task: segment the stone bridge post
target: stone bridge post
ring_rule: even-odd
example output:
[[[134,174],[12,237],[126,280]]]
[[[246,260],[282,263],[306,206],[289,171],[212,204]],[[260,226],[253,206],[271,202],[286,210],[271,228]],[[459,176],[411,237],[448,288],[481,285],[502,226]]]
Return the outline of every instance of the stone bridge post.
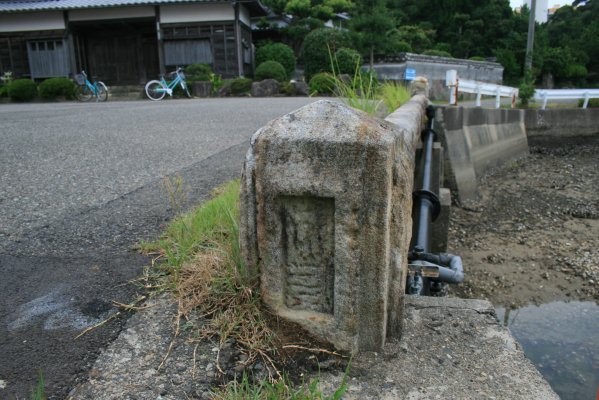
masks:
[[[250,272],[259,275],[263,302],[276,314],[301,326],[316,336],[333,344],[339,349],[352,352],[381,350],[388,337],[400,337],[407,266],[407,257],[412,227],[411,214],[415,148],[418,143],[428,100],[424,95],[415,95],[412,100],[383,121],[333,101],[318,101],[273,121],[254,133],[246,158],[242,180],[240,238],[243,255]]]

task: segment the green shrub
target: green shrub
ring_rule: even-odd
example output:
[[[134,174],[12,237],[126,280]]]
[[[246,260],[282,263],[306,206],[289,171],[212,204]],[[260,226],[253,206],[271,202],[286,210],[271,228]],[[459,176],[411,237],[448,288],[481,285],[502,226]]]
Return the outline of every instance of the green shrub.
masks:
[[[408,42],[400,40],[401,41],[392,42],[390,45],[390,52],[391,54],[395,53],[408,52],[413,52],[412,47]]]
[[[582,79],[583,80],[587,77],[588,73],[586,66],[579,64],[570,64],[566,69],[566,73],[568,77],[576,83],[581,84]]]
[[[30,101],[34,99],[37,93],[37,85],[32,80],[28,79],[16,79],[11,82],[8,87],[8,94],[11,100],[19,102],[25,102]]]
[[[350,47],[351,44],[348,33],[336,29],[320,28],[309,33],[305,38],[302,47],[302,55],[304,63],[304,73],[307,80],[309,80],[316,74],[320,72],[331,72],[331,54],[335,54],[337,50],[343,47]]]
[[[40,97],[44,99],[54,100],[60,97],[71,100],[75,98],[75,93],[76,87],[75,83],[71,80],[67,78],[61,77],[56,77],[54,78],[50,78],[45,80],[40,84],[38,89]]]
[[[362,57],[356,50],[348,48],[341,48],[334,53],[335,74],[354,74],[357,68],[361,67],[362,61]]]
[[[210,65],[206,64],[189,64],[185,69],[186,80],[190,82],[197,81],[210,81],[210,78],[213,73]]]
[[[330,73],[326,72],[321,72],[316,74],[310,79],[309,84],[310,92],[313,94],[331,94],[334,92],[336,80],[334,76]]]
[[[256,63],[259,65],[267,61],[275,61],[281,64],[286,72],[288,78],[295,71],[296,63],[296,58],[292,49],[288,46],[282,43],[268,43],[258,48],[256,52]]]
[[[294,84],[291,82],[282,82],[280,86],[280,92],[288,96],[292,96],[296,95],[296,90]]]
[[[528,107],[530,99],[534,96],[535,91],[534,80],[530,72],[526,72],[523,80],[519,87],[519,93],[520,105],[524,107]]]
[[[485,58],[480,56],[473,56],[469,58],[469,60],[474,61],[485,61]]]
[[[3,75],[1,76],[0,77],[0,98],[7,97],[8,97],[8,87],[9,85],[12,81],[12,72],[10,71],[5,71]]]
[[[449,58],[453,58],[453,56],[448,52],[443,50],[431,49],[423,52],[422,54],[432,56],[445,57]]]
[[[232,80],[230,84],[231,93],[237,95],[246,94],[250,92],[252,83],[252,80],[247,78],[237,78],[233,80]]]
[[[274,61],[266,61],[260,64],[259,64],[255,71],[254,76],[255,80],[274,79],[280,82],[287,81],[287,74],[284,67],[278,62]]]

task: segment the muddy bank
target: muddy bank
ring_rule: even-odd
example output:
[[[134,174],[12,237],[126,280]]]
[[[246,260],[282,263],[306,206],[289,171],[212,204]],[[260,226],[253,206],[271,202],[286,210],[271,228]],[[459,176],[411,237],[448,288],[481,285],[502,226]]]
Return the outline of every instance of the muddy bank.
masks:
[[[599,135],[582,137],[570,137],[564,140],[536,138],[529,140],[530,155],[501,169],[494,171],[483,178],[480,186],[482,198],[478,204],[468,209],[452,208],[448,250],[463,257],[466,274],[465,283],[451,289],[451,295],[466,298],[488,299],[497,306],[515,307],[530,303],[537,304],[557,300],[599,300]]]

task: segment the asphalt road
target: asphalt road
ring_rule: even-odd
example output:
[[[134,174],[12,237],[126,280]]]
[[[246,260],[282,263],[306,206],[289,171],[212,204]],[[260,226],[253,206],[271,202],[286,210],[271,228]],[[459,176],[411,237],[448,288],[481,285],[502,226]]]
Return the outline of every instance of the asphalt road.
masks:
[[[49,399],[63,399],[77,382],[84,380],[99,351],[118,334],[125,319],[115,319],[76,340],[78,333],[115,313],[112,300],[128,304],[141,289],[129,282],[139,276],[148,261],[132,249],[141,240],[155,238],[173,213],[161,184],[163,177],[176,174],[182,176],[189,205],[206,199],[212,188],[239,175],[251,135],[269,120],[314,101],[308,98],[280,98],[268,99],[233,98],[229,99],[209,99],[93,103],[2,104],[0,110],[0,399],[27,398],[42,372]]]

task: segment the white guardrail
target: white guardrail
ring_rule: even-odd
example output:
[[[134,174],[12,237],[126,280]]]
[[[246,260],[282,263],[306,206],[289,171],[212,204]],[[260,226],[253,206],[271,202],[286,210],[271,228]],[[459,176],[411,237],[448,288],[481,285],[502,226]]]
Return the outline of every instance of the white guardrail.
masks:
[[[448,70],[446,73],[446,85],[449,89],[449,104],[453,105],[457,105],[458,92],[472,93],[476,94],[476,106],[481,106],[481,95],[496,96],[495,107],[499,109],[501,97],[511,97],[512,101],[511,103],[512,109],[515,105],[516,99],[518,96],[518,89],[516,88],[471,80],[459,79],[456,70]],[[587,108],[590,99],[599,98],[599,89],[536,89],[533,97],[535,101],[542,101],[542,109],[545,109],[549,100],[584,100],[582,108]]]
[[[446,73],[446,86],[449,87],[449,96],[451,105],[457,105],[458,92],[472,93],[477,95],[476,98],[476,106],[481,106],[481,99],[482,95],[495,96],[495,108],[499,108],[501,97],[507,97],[511,98],[511,106],[514,107],[518,96],[518,89],[516,88],[489,83],[463,79],[459,79],[456,70],[448,70]]]
[[[582,108],[587,108],[590,99],[599,98],[599,89],[536,89],[534,96],[535,101],[543,101],[542,108],[545,110],[548,100],[578,100],[582,99],[584,100]]]

